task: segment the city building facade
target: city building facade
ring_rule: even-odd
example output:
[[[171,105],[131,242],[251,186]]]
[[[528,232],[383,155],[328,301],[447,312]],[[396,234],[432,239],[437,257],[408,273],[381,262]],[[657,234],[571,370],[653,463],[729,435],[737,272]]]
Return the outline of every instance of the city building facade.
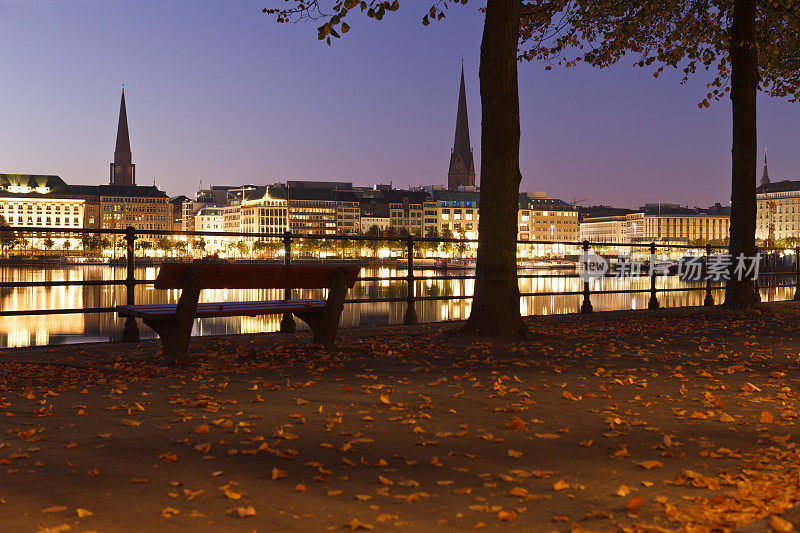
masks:
[[[756,239],[771,245],[781,244],[790,246],[794,246],[800,243],[800,181],[783,180],[774,182],[768,181],[757,188],[756,193],[757,206],[756,221]]]
[[[288,228],[288,218],[287,211],[286,190],[278,187],[264,187],[253,190],[241,203],[241,231],[251,233],[274,234],[283,234]]]
[[[448,190],[441,187],[429,187],[429,196],[424,203],[424,231],[426,235],[432,232],[439,235],[451,235],[455,238],[477,239],[478,229],[480,194],[472,187],[461,187],[461,190]]]
[[[718,205],[708,209],[693,209],[664,204],[649,204],[637,211],[621,214],[611,214],[591,216],[584,216],[580,224],[580,239],[595,243],[621,244],[654,242],[658,244],[704,244],[709,243],[722,244],[729,238],[730,224],[729,208],[723,208]]]
[[[67,185],[57,176],[6,174],[0,174],[0,215],[8,226],[24,228],[50,228],[68,230],[80,229],[84,227],[86,201],[65,193]],[[49,238],[53,248],[69,249],[78,247],[80,240],[79,235],[56,231],[50,234],[29,234],[27,238],[38,247]]]
[[[389,204],[388,199],[383,196],[383,193],[377,189],[368,189],[361,191],[359,202],[360,227],[362,233],[367,233],[373,226],[378,228],[378,230],[383,231],[387,230],[391,224],[391,219],[389,215]]]
[[[130,226],[138,230],[150,230],[171,231],[173,222],[172,211],[172,206],[166,193],[153,186],[97,186],[97,194],[99,199],[100,227],[104,229],[125,229]]]
[[[359,200],[354,191],[335,191],[336,209],[336,233],[339,235],[355,235],[361,233],[361,218]]]
[[[334,189],[304,188],[286,188],[288,211],[288,221],[290,232],[301,235],[336,235],[337,229],[337,205]]]
[[[547,198],[543,191],[533,191],[519,195],[518,221],[518,240],[539,240],[563,242],[575,242],[579,239],[580,231],[577,208],[560,199]]]
[[[220,233],[224,231],[224,221],[223,208],[214,206],[206,206],[199,211],[195,216],[195,225],[196,231],[214,233]],[[225,250],[228,240],[221,236],[205,235],[201,238],[204,244],[204,252],[209,254],[218,253]]]
[[[390,226],[398,230],[404,230],[413,235],[423,236],[424,205],[429,193],[422,191],[404,191],[394,190],[385,192],[388,202]]]
[[[580,224],[579,237],[580,241],[588,241],[594,243],[610,243],[615,244],[628,243],[627,230],[627,219],[626,215],[609,215],[605,216],[595,216],[584,219]]]
[[[767,153],[765,147],[764,163],[760,185],[756,191],[757,208],[756,219],[756,239],[768,246],[782,245],[787,246],[797,246],[800,242],[800,181],[784,180],[773,182],[769,176],[767,162]]]

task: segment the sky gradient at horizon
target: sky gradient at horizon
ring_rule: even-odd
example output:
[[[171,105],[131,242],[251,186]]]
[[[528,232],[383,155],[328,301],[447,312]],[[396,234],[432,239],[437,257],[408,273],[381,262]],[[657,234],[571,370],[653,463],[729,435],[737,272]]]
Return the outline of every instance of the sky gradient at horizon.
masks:
[[[425,28],[419,23],[426,6],[409,1],[379,23],[355,17],[349,34],[330,48],[316,40],[315,24],[278,25],[260,9],[284,3],[277,0],[243,0],[239,2],[171,0],[0,0],[0,65],[5,83],[0,85],[0,172],[56,174],[73,184],[106,184],[113,155],[121,83],[125,83],[131,142],[139,185],[156,183],[171,195],[192,194],[202,184],[264,184],[295,179],[351,181],[358,185],[392,182],[396,187],[445,183],[455,124],[461,54],[464,58],[472,146],[480,169],[480,104],[477,73],[482,20],[475,3],[450,9],[448,19]],[[584,205],[606,204],[631,207],[658,201],[705,207],[715,202],[730,203],[730,103],[726,99],[705,110],[697,109],[707,79],[702,73],[684,87],[673,72],[654,80],[652,70],[633,68],[633,57],[606,71],[584,68],[545,70],[541,64],[520,64],[522,190],[541,190],[567,201],[586,198]],[[759,146],[768,146],[772,179],[800,179],[800,152],[794,148],[800,135],[800,104],[759,98]]]

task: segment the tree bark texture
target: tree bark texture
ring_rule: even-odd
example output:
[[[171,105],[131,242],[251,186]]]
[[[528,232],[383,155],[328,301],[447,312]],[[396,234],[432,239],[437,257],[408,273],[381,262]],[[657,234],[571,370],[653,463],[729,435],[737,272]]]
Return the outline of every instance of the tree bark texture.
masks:
[[[757,124],[756,98],[758,85],[758,51],[755,45],[755,23],[756,9],[755,0],[735,0],[730,35],[732,121],[732,179],[730,235],[730,251],[734,265],[740,253],[749,258],[755,255],[756,204]],[[744,309],[754,306],[756,302],[754,296],[755,286],[752,279],[738,280],[735,273],[731,271],[731,277],[726,286],[725,307],[736,309]]]
[[[464,329],[483,335],[503,335],[524,336],[527,330],[520,313],[520,299],[516,267],[518,192],[521,176],[519,165],[520,128],[517,59],[521,6],[521,0],[487,0],[481,48],[479,73],[482,115],[481,146],[479,242],[477,257],[474,297],[470,316]]]

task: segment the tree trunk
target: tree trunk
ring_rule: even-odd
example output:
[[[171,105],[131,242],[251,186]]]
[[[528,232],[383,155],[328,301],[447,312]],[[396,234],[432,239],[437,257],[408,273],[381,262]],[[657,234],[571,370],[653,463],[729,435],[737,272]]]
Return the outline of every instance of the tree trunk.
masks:
[[[524,336],[527,330],[520,313],[520,301],[516,265],[518,193],[521,176],[519,165],[520,130],[517,57],[521,7],[521,0],[487,0],[481,49],[479,74],[482,113],[479,240],[476,269],[476,279],[471,314],[464,329],[483,335],[505,335]]]
[[[756,99],[758,80],[758,53],[755,43],[755,0],[735,0],[730,35],[732,121],[732,181],[730,235],[730,253],[735,266],[738,256],[755,257],[756,198],[755,193],[756,183],[757,149]],[[753,279],[738,279],[734,271],[726,285],[725,308],[745,309],[755,305]]]

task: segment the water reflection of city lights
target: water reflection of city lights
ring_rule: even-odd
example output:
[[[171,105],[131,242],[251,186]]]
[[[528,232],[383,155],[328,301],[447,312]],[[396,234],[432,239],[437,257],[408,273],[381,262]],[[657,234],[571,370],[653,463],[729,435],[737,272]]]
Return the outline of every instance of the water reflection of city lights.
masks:
[[[118,338],[123,322],[114,313],[101,314],[35,315],[0,317],[0,343],[9,348],[29,345]],[[3,310],[58,309],[93,307],[112,307],[127,300],[125,286],[59,286],[55,287],[24,287],[1,295]],[[1,274],[4,279],[17,281],[122,280],[127,275],[124,268],[104,266],[54,269],[5,268]],[[406,304],[400,301],[345,306],[341,324],[346,327],[402,323]],[[205,335],[275,331],[279,330],[281,316],[237,317],[197,320],[194,334]],[[347,296],[352,299],[381,298],[404,298],[406,293],[405,280],[391,281],[385,278],[405,275],[404,269],[381,267],[363,269],[361,276],[384,278],[380,281],[357,283]],[[472,300],[468,298],[417,301],[416,308],[421,321],[461,320],[470,316]],[[548,295],[521,297],[520,310],[525,315],[545,315],[577,312],[583,295]],[[415,288],[418,296],[471,296],[474,290],[474,279],[419,280]],[[583,291],[581,279],[559,276],[544,278],[520,278],[521,293]],[[257,290],[213,289],[201,292],[201,301],[272,300],[284,298],[281,289]],[[592,294],[591,299],[595,311],[646,308],[650,294]],[[179,299],[181,290],[156,290],[150,285],[137,285],[135,295],[137,303],[174,303]],[[603,278],[591,283],[592,290],[649,289],[649,278],[635,279]],[[658,300],[662,307],[702,304],[705,292],[699,291],[658,293]],[[795,287],[767,287],[761,291],[764,301],[792,299]],[[323,298],[328,290],[294,290],[292,297]],[[154,279],[158,273],[158,267],[137,268],[136,279]],[[676,277],[659,278],[659,288],[680,288],[684,286]],[[154,333],[142,324],[139,329],[144,337],[153,337]],[[713,292],[715,302],[720,303],[724,297],[722,289]],[[423,275],[441,276],[441,272],[426,270]]]

